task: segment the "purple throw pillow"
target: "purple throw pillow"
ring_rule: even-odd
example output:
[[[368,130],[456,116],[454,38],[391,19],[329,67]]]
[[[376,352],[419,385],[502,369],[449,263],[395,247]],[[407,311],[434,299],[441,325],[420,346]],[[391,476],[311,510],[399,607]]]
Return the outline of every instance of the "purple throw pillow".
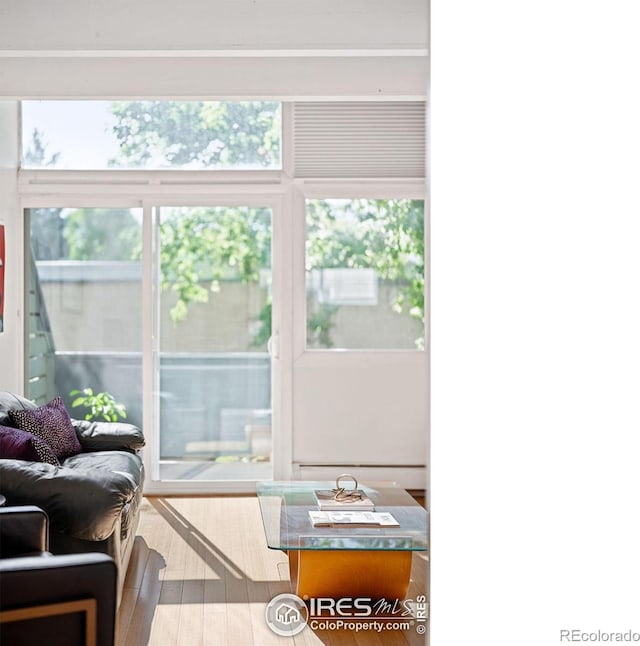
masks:
[[[53,453],[50,447],[41,439],[28,432],[13,427],[0,426],[0,458],[5,459],[18,459],[22,460],[48,463],[57,466],[61,465]]]
[[[46,442],[58,459],[64,458],[81,452],[82,448],[61,397],[56,397],[49,403],[32,410],[9,410],[9,416],[12,422],[22,430],[32,433]]]

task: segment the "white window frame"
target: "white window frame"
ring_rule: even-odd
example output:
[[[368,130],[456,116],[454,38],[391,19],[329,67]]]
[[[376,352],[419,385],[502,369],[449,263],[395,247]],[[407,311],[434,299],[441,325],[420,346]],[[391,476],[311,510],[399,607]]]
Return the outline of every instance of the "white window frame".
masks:
[[[425,340],[425,349],[373,349],[369,350],[349,349],[317,349],[307,348],[306,273],[305,269],[306,251],[306,200],[311,199],[330,199],[334,198],[355,199],[414,199],[426,201],[425,187],[423,182],[413,180],[357,181],[317,181],[313,182],[298,180],[294,181],[295,212],[302,215],[294,219],[294,298],[296,305],[294,309],[294,338],[293,345],[294,359],[298,365],[312,365],[317,366],[330,365],[351,366],[364,360],[384,364],[393,356],[393,361],[419,362],[424,361],[428,336],[428,316],[426,311],[423,331]],[[425,207],[425,232],[427,229],[427,215]],[[427,275],[427,258],[425,258],[425,271]],[[427,247],[425,243],[425,255]]]

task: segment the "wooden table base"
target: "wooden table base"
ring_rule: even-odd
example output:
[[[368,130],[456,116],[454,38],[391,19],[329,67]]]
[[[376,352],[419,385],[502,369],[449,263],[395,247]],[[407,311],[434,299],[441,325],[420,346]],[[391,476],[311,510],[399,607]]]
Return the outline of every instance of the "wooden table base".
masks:
[[[341,598],[367,597],[374,599],[405,599],[409,587],[412,559],[412,551],[323,550],[293,550],[288,552],[291,585],[298,597],[318,597]]]

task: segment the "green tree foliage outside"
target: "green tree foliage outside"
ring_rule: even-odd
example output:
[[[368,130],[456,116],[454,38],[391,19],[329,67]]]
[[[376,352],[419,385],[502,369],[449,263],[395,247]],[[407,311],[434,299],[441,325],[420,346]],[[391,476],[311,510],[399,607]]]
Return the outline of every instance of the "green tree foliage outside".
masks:
[[[24,154],[23,161],[25,166],[30,167],[49,167],[55,165],[60,156],[59,151],[48,156],[47,149],[47,144],[44,139],[44,133],[35,127],[31,134],[31,140]]]
[[[68,251],[63,237],[64,223],[61,217],[62,209],[48,208],[37,209],[37,217],[31,221],[31,245],[34,256],[37,260],[55,260],[65,257]],[[47,149],[47,144],[44,139],[44,133],[37,129],[33,129],[29,145],[24,154],[24,162],[25,166],[46,167],[55,166],[59,156],[59,152],[48,156]]]
[[[397,297],[392,309],[400,314],[406,312],[415,319],[424,321],[424,204],[422,200],[379,200],[363,199],[337,200],[308,200],[307,205],[307,231],[306,270],[336,268],[374,269],[380,280],[393,283],[398,287]],[[324,304],[319,306],[309,319],[308,340],[315,341],[322,347],[331,347],[330,331],[336,307]],[[415,340],[418,347],[422,347],[425,340],[421,337]]]
[[[111,209],[93,208],[91,209],[77,209],[65,214],[63,236],[68,249],[67,259],[72,260],[110,260],[115,261],[138,260],[141,254],[141,225],[134,217],[129,209]]]
[[[213,208],[178,208],[162,209],[160,229],[161,245],[161,286],[163,290],[172,290],[177,296],[177,301],[170,313],[175,324],[187,318],[189,304],[193,302],[208,302],[210,292],[218,291],[222,279],[235,279],[244,282],[258,282],[261,269],[271,268],[271,223],[270,210],[263,208],[248,208],[217,207]]]
[[[111,110],[116,120],[114,131],[120,146],[119,158],[111,161],[112,166],[146,167],[217,168],[280,168],[280,134],[281,128],[280,103],[276,102],[121,101],[112,103]]]

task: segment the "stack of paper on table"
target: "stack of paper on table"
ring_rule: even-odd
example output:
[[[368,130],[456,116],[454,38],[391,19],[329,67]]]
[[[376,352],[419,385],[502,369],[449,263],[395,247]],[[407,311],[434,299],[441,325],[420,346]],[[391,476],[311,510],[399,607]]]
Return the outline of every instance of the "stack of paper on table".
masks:
[[[328,526],[331,527],[360,525],[358,526],[385,527],[399,527],[399,523],[396,520],[390,513],[386,512],[346,511],[309,511],[309,517],[314,527]]]

